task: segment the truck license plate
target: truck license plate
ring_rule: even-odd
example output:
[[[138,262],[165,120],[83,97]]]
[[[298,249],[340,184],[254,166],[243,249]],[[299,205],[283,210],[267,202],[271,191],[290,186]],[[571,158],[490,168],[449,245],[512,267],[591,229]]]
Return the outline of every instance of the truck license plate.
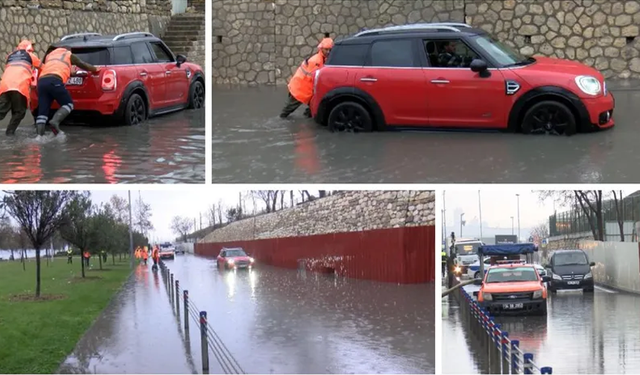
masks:
[[[83,83],[83,78],[81,77],[70,77],[67,82],[67,85],[82,85]]]
[[[579,281],[568,281],[568,285],[579,285]]]
[[[523,304],[522,303],[519,303],[515,304],[504,304],[503,307],[505,309],[521,309],[523,308]]]

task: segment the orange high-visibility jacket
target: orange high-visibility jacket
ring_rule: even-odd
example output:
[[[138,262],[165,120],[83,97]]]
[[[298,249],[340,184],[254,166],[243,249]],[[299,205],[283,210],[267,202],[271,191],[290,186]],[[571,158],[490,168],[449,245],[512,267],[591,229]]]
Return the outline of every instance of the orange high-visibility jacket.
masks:
[[[33,53],[19,47],[19,48],[9,55],[6,61],[5,69],[0,82],[0,95],[8,91],[17,91],[19,92],[28,99],[29,97],[32,76],[33,76],[33,68],[40,68],[41,62],[39,58]]]
[[[152,258],[157,261],[159,258],[159,249],[156,247],[155,246],[152,252]]]
[[[67,82],[71,75],[71,51],[63,48],[57,48],[48,55],[46,56],[42,70],[40,74],[40,78],[46,75],[56,75],[62,79],[63,83]]]
[[[302,103],[308,105],[313,95],[313,88],[315,72],[323,67],[325,63],[325,57],[320,51],[318,53],[302,62],[302,63],[288,84],[289,91],[293,97]]]
[[[149,259],[148,258],[148,252],[144,251],[142,251],[142,258],[145,260]]]

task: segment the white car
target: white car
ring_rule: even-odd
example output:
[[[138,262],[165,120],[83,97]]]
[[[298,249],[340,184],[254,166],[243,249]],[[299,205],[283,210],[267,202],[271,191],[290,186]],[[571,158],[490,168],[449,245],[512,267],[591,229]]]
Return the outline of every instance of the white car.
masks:
[[[468,278],[472,279],[479,278],[481,277],[479,271],[480,273],[480,265],[479,260],[476,260],[475,262],[468,266],[467,273]],[[485,272],[490,266],[490,257],[486,257],[484,261],[484,268]]]

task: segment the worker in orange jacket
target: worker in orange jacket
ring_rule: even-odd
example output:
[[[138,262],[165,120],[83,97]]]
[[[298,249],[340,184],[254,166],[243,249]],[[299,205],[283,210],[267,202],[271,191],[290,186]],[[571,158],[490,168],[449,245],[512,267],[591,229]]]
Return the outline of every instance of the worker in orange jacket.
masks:
[[[154,247],[152,253],[152,259],[154,263],[153,268],[156,269],[157,269],[159,261],[159,249],[157,245],[155,246]]]
[[[11,111],[12,116],[6,130],[6,135],[14,135],[20,123],[26,115],[29,104],[31,81],[33,74],[33,68],[41,68],[41,60],[35,55],[32,43],[28,40],[22,40],[14,52],[13,51],[7,58],[5,69],[0,82],[0,121]]]
[[[100,69],[83,61],[72,53],[67,47],[60,47],[48,52],[45,58],[42,70],[37,84],[38,94],[38,115],[36,119],[36,124],[38,135],[44,135],[51,105],[55,100],[60,106],[49,123],[54,135],[60,133],[60,125],[69,114],[73,111],[74,107],[71,96],[65,86],[71,75],[71,69],[72,65],[91,72],[95,74],[99,73]]]
[[[148,252],[143,250],[141,250],[142,258],[144,262],[145,265],[147,265],[148,256],[149,256]]]
[[[333,47],[334,43],[329,33],[325,33],[325,37],[318,46],[318,53],[302,62],[294,75],[289,82],[288,86],[289,92],[287,102],[280,116],[282,118],[286,118],[303,104],[309,105],[313,95],[313,91],[315,72],[323,67]],[[307,117],[311,117],[310,109],[308,107],[304,112]]]

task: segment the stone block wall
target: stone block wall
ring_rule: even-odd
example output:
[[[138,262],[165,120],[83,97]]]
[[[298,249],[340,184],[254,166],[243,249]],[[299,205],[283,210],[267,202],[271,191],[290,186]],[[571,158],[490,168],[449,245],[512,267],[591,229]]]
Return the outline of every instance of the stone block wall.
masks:
[[[334,38],[352,35],[364,27],[371,28],[408,23],[445,21],[466,22],[486,30],[527,55],[539,54],[547,56],[573,59],[597,68],[608,78],[640,78],[640,0],[215,0],[213,18],[214,48],[213,52],[214,84],[285,84],[302,60],[311,55],[324,32],[330,32]]]
[[[351,191],[339,193],[288,209],[235,222],[214,231],[205,237],[201,242],[215,243],[272,238],[280,238],[331,233],[350,232],[377,229],[435,225],[435,193],[431,191]]]
[[[41,57],[50,44],[58,40],[64,35],[83,32],[96,32],[106,34],[113,34],[137,31],[147,31],[158,35],[162,34],[171,17],[171,0],[120,0],[114,1],[100,0],[44,0],[36,1],[14,0],[2,0],[0,7],[0,56],[5,56],[11,52],[23,38],[27,38],[34,42],[36,53]],[[4,60],[0,65],[0,75],[4,67]]]

